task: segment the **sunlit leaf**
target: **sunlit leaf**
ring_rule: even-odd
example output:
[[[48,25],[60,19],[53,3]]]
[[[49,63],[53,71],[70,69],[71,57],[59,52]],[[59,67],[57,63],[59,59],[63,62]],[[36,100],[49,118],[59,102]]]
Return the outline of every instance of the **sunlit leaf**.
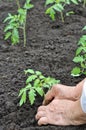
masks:
[[[34,104],[36,94],[35,93],[35,92],[32,88],[28,93],[29,100],[32,106],[33,102]]]
[[[79,67],[74,67],[72,71],[71,70],[71,75],[74,76],[80,76],[81,71]]]

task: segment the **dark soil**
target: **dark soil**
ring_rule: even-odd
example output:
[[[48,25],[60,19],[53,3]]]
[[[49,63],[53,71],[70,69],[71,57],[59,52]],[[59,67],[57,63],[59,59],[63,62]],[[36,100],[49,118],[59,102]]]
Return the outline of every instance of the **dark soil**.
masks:
[[[18,94],[20,89],[25,86],[25,83],[26,77],[24,73],[24,70],[30,68],[41,71],[46,76],[51,76],[57,78],[55,79],[60,79],[62,84],[71,85],[73,86],[84,78],[84,76],[79,77],[75,78],[70,75],[71,70],[75,66],[72,60],[75,54],[75,51],[77,47],[77,43],[79,39],[82,34],[81,30],[86,24],[86,8],[83,8],[82,5],[77,6],[73,5],[67,7],[67,10],[71,10],[75,11],[75,14],[70,16],[71,17],[65,17],[65,21],[63,24],[58,16],[57,15],[56,21],[52,22],[50,18],[46,15],[45,14],[44,0],[33,0],[34,7],[29,13],[28,11],[27,26],[27,44],[25,48],[23,46],[23,42],[22,33],[21,36],[21,40],[19,45],[13,46],[11,45],[9,39],[8,41],[4,41],[4,31],[3,33],[4,26],[3,21],[6,16],[7,16],[8,12],[13,13],[15,13],[17,8],[16,5],[15,1],[13,2],[8,2],[4,0],[0,3],[0,130],[77,130],[85,130],[86,126],[85,125],[79,126],[71,126],[65,127],[48,125],[39,127],[36,122],[35,117],[34,119],[37,109],[37,107],[41,105],[43,99],[41,99],[38,95],[37,100],[33,106],[30,106],[29,102],[28,102],[24,105],[21,107],[19,107],[19,101]]]

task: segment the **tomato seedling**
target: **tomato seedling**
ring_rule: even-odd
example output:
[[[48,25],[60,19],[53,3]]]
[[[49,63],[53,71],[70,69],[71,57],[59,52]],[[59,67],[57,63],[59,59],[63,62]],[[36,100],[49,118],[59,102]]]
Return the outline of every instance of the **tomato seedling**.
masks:
[[[74,67],[72,71],[71,70],[71,75],[74,76],[79,76],[83,74],[86,75],[86,35],[82,35],[82,36],[79,41],[78,43],[78,47],[76,51],[76,54],[73,60],[74,62],[75,63],[79,65],[75,67]],[[82,29],[85,30],[86,30],[86,26]]]
[[[4,30],[5,34],[5,40],[9,39],[10,37],[12,44],[13,45],[14,45],[18,43],[19,43],[19,38],[20,40],[19,33],[20,28],[23,32],[24,40],[24,48],[26,45],[26,25],[27,11],[31,9],[32,7],[33,9],[33,4],[30,3],[30,0],[26,0],[26,1],[23,7],[21,9],[20,5],[19,0],[16,0],[17,5],[18,7],[17,14],[13,15],[12,15],[10,12],[6,18],[5,17],[4,23],[7,23],[7,25],[6,25]]]
[[[50,76],[48,77],[46,77],[43,75],[42,74],[40,71],[35,71],[32,69],[27,69],[29,70],[25,70],[25,74],[29,74],[28,75],[26,82],[26,86],[20,90],[19,95],[20,98],[21,96],[20,103],[19,101],[20,106],[24,104],[26,101],[28,95],[28,99],[29,99],[31,106],[35,101],[36,95],[39,94],[40,96],[44,96],[45,92],[44,90],[45,88],[50,89],[52,85],[56,84],[60,82],[60,80],[56,80],[55,78],[51,78]]]
[[[45,13],[49,15],[52,20],[56,20],[55,19],[56,12],[60,12],[62,22],[64,22],[63,10],[64,11],[65,10],[65,6],[71,4],[71,3],[78,4],[78,0],[46,0],[46,1],[45,5],[50,7],[46,10],[46,12]]]

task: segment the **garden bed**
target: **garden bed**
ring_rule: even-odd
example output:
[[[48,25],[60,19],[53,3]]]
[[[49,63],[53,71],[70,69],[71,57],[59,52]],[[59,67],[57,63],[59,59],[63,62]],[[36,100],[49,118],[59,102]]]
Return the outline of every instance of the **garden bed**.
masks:
[[[77,127],[71,126],[65,127],[48,125],[39,127],[35,119],[35,116],[38,106],[42,105],[41,104],[43,99],[42,99],[38,96],[36,101],[34,105],[30,106],[30,104],[27,100],[27,103],[21,107],[19,107],[19,101],[18,94],[20,89],[25,86],[25,83],[26,77],[24,73],[24,70],[30,68],[41,71],[45,76],[51,76],[57,79],[61,80],[61,84],[71,85],[73,86],[84,78],[84,76],[83,76],[76,78],[72,77],[70,74],[71,71],[74,66],[74,64],[72,60],[75,54],[75,51],[77,47],[77,43],[79,39],[82,34],[81,30],[86,24],[86,8],[83,9],[82,5],[78,6],[72,5],[66,10],[71,10],[75,11],[75,14],[70,16],[71,17],[65,17],[65,21],[63,24],[58,16],[57,15],[56,21],[53,22],[45,13],[44,0],[33,0],[34,7],[29,13],[28,11],[27,26],[27,44],[25,48],[23,46],[23,42],[22,33],[21,36],[21,40],[19,45],[13,46],[11,45],[9,39],[8,41],[4,41],[4,34],[3,30],[4,26],[3,21],[6,16],[7,16],[8,12],[12,13],[16,12],[16,3],[14,2],[8,2],[4,0],[0,3],[0,57],[0,130],[74,130],[78,129],[81,130],[85,130],[86,126],[85,125],[79,126],[75,126]]]

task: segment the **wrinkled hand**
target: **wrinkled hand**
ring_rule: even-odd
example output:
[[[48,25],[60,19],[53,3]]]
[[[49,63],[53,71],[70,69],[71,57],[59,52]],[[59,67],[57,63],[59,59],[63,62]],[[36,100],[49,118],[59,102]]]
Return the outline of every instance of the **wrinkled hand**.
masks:
[[[48,104],[54,99],[66,99],[74,101],[78,100],[80,98],[82,91],[84,82],[86,81],[86,78],[84,79],[75,86],[68,86],[60,84],[55,85],[50,89],[52,90],[49,90],[45,96],[43,103],[43,105],[47,105]]]
[[[49,90],[45,96],[43,103],[43,105],[47,105],[48,104],[54,99],[66,99],[75,100],[75,87],[65,86],[67,85],[56,84],[58,85],[54,85],[51,89],[52,90]]]

